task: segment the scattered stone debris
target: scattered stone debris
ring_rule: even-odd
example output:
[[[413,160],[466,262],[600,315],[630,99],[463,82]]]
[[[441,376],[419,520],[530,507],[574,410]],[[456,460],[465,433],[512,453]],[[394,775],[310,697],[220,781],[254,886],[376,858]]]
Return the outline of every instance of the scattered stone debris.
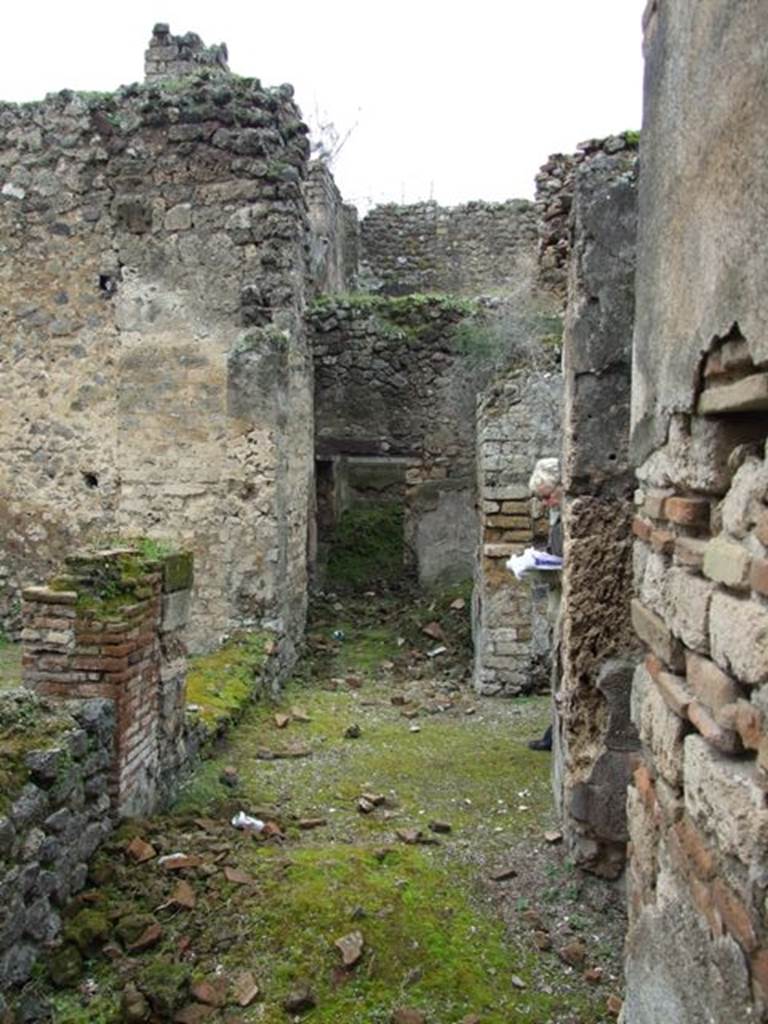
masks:
[[[510,866],[499,870],[490,876],[492,881],[501,882],[517,877],[519,871],[515,868]]]
[[[434,640],[441,641],[445,640],[445,634],[440,624],[436,621],[433,621],[422,627],[422,633]]]
[[[424,1013],[418,1010],[410,1008],[401,1008],[394,1011],[391,1018],[391,1024],[426,1024],[427,1019]]]
[[[362,734],[361,728],[358,723],[354,723],[347,727],[344,733],[344,737],[348,739],[355,739],[359,738]]]
[[[302,1014],[314,1008],[317,1004],[316,998],[309,986],[300,986],[293,990],[285,999],[283,1003],[283,1007],[288,1013],[295,1014]]]
[[[587,952],[586,947],[583,941],[578,939],[569,943],[560,950],[559,954],[562,960],[570,966],[575,967],[580,967],[585,961]]]
[[[358,964],[362,957],[364,946],[364,937],[360,931],[356,930],[334,941],[334,945],[341,953],[343,966],[348,969],[353,967]]]
[[[157,853],[153,846],[137,836],[130,842],[126,848],[126,852],[128,856],[133,862],[138,864],[143,863],[156,857]]]
[[[232,985],[232,995],[237,1005],[243,1008],[250,1006],[259,996],[260,990],[252,971],[242,971],[235,978]]]
[[[284,729],[290,724],[291,720],[291,716],[287,714],[281,713],[276,713],[274,716],[274,720],[276,728],[280,729]]]
[[[233,766],[225,766],[219,777],[219,781],[224,785],[231,788],[236,788],[240,782],[239,771]]]
[[[452,825],[446,822],[437,820],[430,821],[428,826],[431,831],[440,834],[447,834],[452,832]]]
[[[328,825],[327,819],[322,817],[317,818],[313,818],[299,819],[298,824],[299,829],[303,831],[308,831]]]

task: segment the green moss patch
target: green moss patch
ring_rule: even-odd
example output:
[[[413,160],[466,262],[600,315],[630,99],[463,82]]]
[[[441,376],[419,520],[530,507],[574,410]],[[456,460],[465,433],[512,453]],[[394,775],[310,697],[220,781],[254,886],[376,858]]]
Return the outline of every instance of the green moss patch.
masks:
[[[201,982],[221,986],[227,1006],[214,1009],[208,1020],[282,1024],[291,1018],[282,1005],[291,991],[308,986],[317,1003],[304,1019],[321,1024],[387,1024],[398,1006],[423,1010],[429,1024],[457,1024],[472,1013],[486,1024],[546,1024],[557,1019],[592,1024],[606,1021],[604,993],[586,984],[578,971],[565,971],[556,954],[540,954],[527,935],[518,936],[495,911],[501,888],[487,878],[500,866],[519,863],[553,821],[549,791],[549,758],[530,752],[525,744],[550,718],[547,699],[480,701],[455,682],[464,656],[454,636],[468,609],[435,595],[404,613],[389,597],[335,600],[315,614],[306,658],[278,702],[251,704],[226,744],[191,778],[169,816],[125,825],[97,857],[83,904],[109,922],[110,957],[88,947],[84,967],[97,993],[85,1006],[76,988],[50,993],[55,1024],[117,1022],[125,988],[163,1020],[189,1005]],[[274,823],[282,833],[275,839],[235,831],[229,820],[240,809]],[[421,631],[430,619],[439,622],[454,655],[439,666],[424,653],[433,641]],[[335,941],[357,930],[364,940],[361,962],[345,971]],[[251,972],[261,991],[251,1006],[235,1008],[234,985],[243,971]],[[138,923],[161,926],[151,949],[115,955],[137,941]],[[152,845],[158,856],[136,865],[125,850],[136,835]],[[398,839],[397,829],[416,829],[439,845],[409,845]],[[170,872],[160,861],[162,854],[189,854],[189,867]],[[357,807],[362,792],[382,795],[385,802],[365,815]],[[300,745],[307,756],[264,761],[264,754]],[[218,657],[232,657],[235,676],[248,652],[228,645]],[[550,881],[559,894],[571,882],[568,868]],[[239,774],[234,787],[221,781],[223,767],[233,765]],[[437,836],[428,827],[434,818],[450,824],[451,831]],[[196,660],[217,676],[215,656]],[[531,907],[535,893],[525,890],[520,909]],[[300,827],[309,817],[326,822],[310,830]],[[185,886],[186,907],[175,902],[181,881]],[[360,725],[359,738],[346,737],[350,724]]]
[[[267,660],[271,634],[264,632],[248,632],[234,638],[212,653],[190,658],[187,678],[187,701],[198,708],[198,713],[202,721],[214,731],[225,722],[236,719],[253,698],[257,681]]]
[[[34,750],[52,747],[69,730],[75,727],[75,723],[66,713],[55,710],[28,690],[17,689],[0,692],[0,814],[4,811],[15,798],[29,778],[29,772],[25,764],[25,756]]]
[[[21,684],[22,668],[21,663],[22,649],[21,644],[11,642],[0,635],[0,691],[17,687]]]

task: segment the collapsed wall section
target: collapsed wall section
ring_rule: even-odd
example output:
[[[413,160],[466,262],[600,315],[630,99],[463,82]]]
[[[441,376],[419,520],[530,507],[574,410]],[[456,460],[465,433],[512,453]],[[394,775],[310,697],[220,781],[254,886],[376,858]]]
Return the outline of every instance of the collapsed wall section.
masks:
[[[768,827],[766,715],[768,708],[768,348],[765,251],[755,240],[765,237],[768,221],[764,197],[768,182],[764,142],[768,128],[768,89],[765,78],[767,13],[760,5],[708,0],[694,5],[678,2],[648,5],[645,22],[646,64],[634,366],[632,440],[639,481],[633,622],[648,654],[634,677],[633,714],[644,748],[629,796],[630,864],[625,1016],[628,1024],[714,1020],[759,1021],[768,1018],[768,934],[765,916]],[[727,90],[720,81],[721,69],[728,68]]]
[[[388,496],[405,503],[405,540],[422,584],[471,577],[475,533],[474,418],[476,382],[469,363],[456,344],[456,329],[473,310],[472,303],[448,298],[405,297],[390,299],[373,297],[347,298],[322,298],[310,309],[308,320],[315,363],[316,454],[319,461],[336,463],[337,480],[334,488],[396,490]],[[401,467],[402,491],[398,491],[392,474]],[[364,465],[366,485],[358,480]]]
[[[632,755],[639,743],[629,720],[629,701],[636,643],[629,618],[632,587],[631,530],[634,478],[629,460],[630,371],[633,321],[637,209],[637,158],[631,149],[611,155],[598,150],[574,169],[570,232],[570,258],[563,352],[564,400],[562,479],[562,512],[564,547],[563,594],[561,613],[561,675],[555,702],[556,714],[553,740],[555,796],[562,813],[566,844],[576,863],[606,877],[616,877],[623,871],[627,838],[625,804]]]
[[[445,208],[432,201],[410,205],[387,204],[375,208],[361,221],[361,272],[372,290],[385,295],[438,292],[465,295],[519,291],[532,283],[536,265],[536,212],[533,204],[525,200],[509,200],[502,203],[473,202],[452,208]]]
[[[571,213],[576,172],[581,165],[599,155],[612,156],[623,153],[627,156],[638,151],[639,133],[635,131],[626,131],[601,139],[591,139],[581,143],[574,154],[551,154],[536,176],[535,206],[538,217],[538,286],[558,296],[564,301],[567,294],[571,239]]]
[[[193,549],[200,571],[189,630],[193,647],[210,647],[231,628],[268,618],[284,638],[287,659],[303,628],[306,599],[306,547],[312,474],[311,367],[302,320],[307,230],[301,186],[309,146],[289,87],[266,90],[255,80],[205,71],[196,75],[121,89],[113,96],[88,96],[64,92],[32,105],[0,105],[0,233],[3,262],[0,302],[5,321],[0,362],[0,578],[4,624],[18,623],[18,593],[23,583],[46,577],[65,552],[92,538],[120,534],[170,535]]]
[[[543,573],[532,573],[519,581],[506,567],[506,560],[532,544],[546,545],[549,525],[546,516],[539,516],[527,484],[534,465],[539,458],[558,456],[561,442],[562,379],[556,367],[553,351],[549,367],[517,369],[495,383],[480,397],[477,407],[477,463],[479,528],[473,597],[474,687],[480,694],[513,696],[550,687],[552,644],[551,587],[560,584]]]

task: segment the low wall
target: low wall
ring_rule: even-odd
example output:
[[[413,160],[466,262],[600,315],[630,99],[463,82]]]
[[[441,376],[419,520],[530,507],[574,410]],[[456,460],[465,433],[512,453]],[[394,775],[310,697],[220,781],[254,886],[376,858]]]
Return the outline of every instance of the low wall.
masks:
[[[2,993],[28,980],[37,958],[59,941],[62,931],[62,911],[70,898],[85,886],[88,861],[114,824],[109,791],[114,750],[115,710],[113,702],[100,699],[51,703],[21,689],[0,694],[0,775],[3,781],[0,796],[0,1014],[4,1006]]]

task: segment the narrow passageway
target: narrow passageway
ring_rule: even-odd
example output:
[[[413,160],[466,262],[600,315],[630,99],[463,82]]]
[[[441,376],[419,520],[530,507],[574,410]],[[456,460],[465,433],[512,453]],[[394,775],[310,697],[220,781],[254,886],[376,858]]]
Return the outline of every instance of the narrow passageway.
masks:
[[[87,889],[77,898],[65,927],[68,953],[52,963],[58,988],[40,981],[40,996],[52,1002],[56,1022],[283,1021],[300,1018],[315,1022],[430,1024],[521,1021],[592,1024],[613,1019],[608,1005],[617,995],[623,921],[620,894],[603,883],[589,882],[569,867],[558,845],[549,787],[549,755],[530,751],[525,742],[544,728],[549,712],[547,697],[514,700],[480,699],[467,687],[468,599],[456,589],[432,599],[367,593],[350,598],[326,596],[314,603],[306,656],[278,702],[255,704],[215,756],[201,765],[168,816],[128,823],[96,857]],[[237,831],[230,821],[240,810],[267,824],[260,832]]]

